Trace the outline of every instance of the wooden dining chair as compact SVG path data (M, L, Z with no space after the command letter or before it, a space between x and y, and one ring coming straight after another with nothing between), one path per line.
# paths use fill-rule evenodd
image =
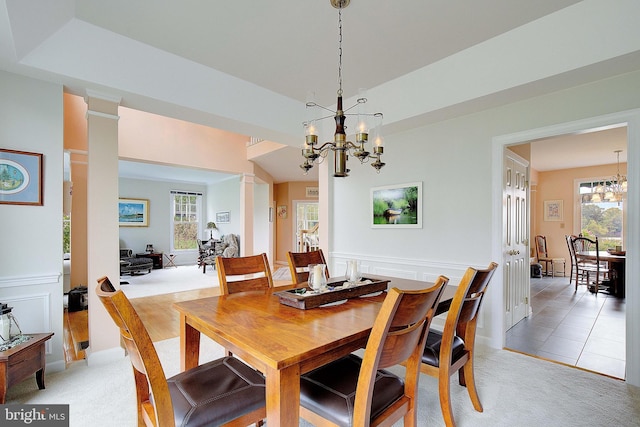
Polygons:
M295 284L307 283L309 274L308 266L311 264L327 264L321 249L307 252L287 252L288 263L294 285ZM329 279L329 273L328 268L325 270L327 279Z
M547 245L546 236L540 235L536 235L535 238L536 254L538 261L541 265L543 262L545 266L544 271L547 276L552 275L550 276L555 277L555 268L556 264L562 264L562 273L564 277L566 266L566 262L565 258L557 257L553 257L549 256L548 251Z
M256 290L263 290L273 287L273 282L272 275L267 256L264 254L241 257L233 257L229 258L220 256L216 256L216 265L221 292L224 295L240 292Z
M575 290L577 291L579 285L587 285L589 290L595 294L602 290L610 291L610 286L612 282L612 271L609 267L608 263L600 260L599 253L599 243L598 238L592 239L581 236L576 237L574 235L571 239L571 243L576 256L576 264L577 262ZM595 259L587 261L580 257L580 252L593 252L595 255Z
M474 407L479 412L483 411L478 395L475 383L473 363L474 357L474 346L478 314L488 285L498 265L492 262L487 269L476 269L471 267L467 269L458 286L447 315L444 327L442 332L433 329L429 330L428 336L422 357L421 372L434 377L438 378L440 404L444 420L447 427L455 426L450 399L450 376L457 371L459 378L459 384L466 387Z
M349 426L390 425L404 417L404 426L417 426L417 393L420 360L428 329L443 290L449 279L441 275L431 288L419 291L402 291L396 288L389 290L375 321L362 358L352 354L332 362L301 376L300 416L317 426ZM383 369L401 363L406 366L404 379Z
M107 277L101 277L96 288L97 295L115 323L120 329L120 334L132 364L136 389L138 425L161 427L214 425L235 426L244 426L254 423L261 424L266 415L265 383L263 377L253 369L234 357L225 357L208 362L167 379L154 346L144 325L128 299L121 290L116 290Z

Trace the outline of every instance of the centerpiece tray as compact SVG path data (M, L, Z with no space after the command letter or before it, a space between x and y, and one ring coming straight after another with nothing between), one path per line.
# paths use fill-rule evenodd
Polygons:
M321 292L317 292L308 287L302 287L273 293L279 297L279 303L300 309L309 309L318 307L322 305L386 290L390 280L382 280L362 278L362 281L355 284L346 284L346 279L329 280L327 284L327 289Z

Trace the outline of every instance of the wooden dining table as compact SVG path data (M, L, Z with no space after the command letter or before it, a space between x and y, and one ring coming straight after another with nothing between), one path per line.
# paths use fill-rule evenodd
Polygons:
M626 255L618 254L612 254L607 251L580 251L575 253L579 260L581 259L592 260L594 261L598 259L602 262L607 262L615 273L613 279L613 289L610 293L620 298L625 298L625 275Z
M296 287L289 284L264 291L252 291L174 303L180 317L180 329L181 367L183 371L199 365L200 335L204 334L265 375L266 385L266 409L268 426L299 426L300 375L366 346L367 339L387 292L377 295L352 298L338 305L323 306L305 310L281 304L276 292ZM406 279L366 275L373 280L389 280L388 288L395 287L405 290L429 289L434 283ZM456 286L447 285L441 298L436 315L448 310L456 290Z

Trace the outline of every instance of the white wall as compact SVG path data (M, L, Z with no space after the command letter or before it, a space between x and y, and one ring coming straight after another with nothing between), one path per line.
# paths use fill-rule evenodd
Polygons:
M149 199L149 227L119 227L120 248L130 248L136 253L144 252L147 244L152 244L156 252L163 252L167 254L171 251L171 236L170 232L171 222L171 190L199 192L203 194L203 210L207 205L207 189L206 185L200 185L171 182L119 178L119 196L124 198ZM176 265L192 265L197 262L198 250L189 251L172 251L175 256L174 261ZM205 232L201 232L201 238Z
M43 153L44 170L43 183L44 189L43 206L0 205L0 301L14 307L13 312L19 322L23 332L28 333L51 331L55 334L46 346L48 370L64 370L64 361L62 344L63 330L62 326L63 310L62 206L63 156L63 115L62 86L28 78L0 71L0 148Z
M216 184L207 187L209 196L207 204L208 212L208 221L215 221L220 235L231 234L241 234L242 226L241 221L240 200L241 196L240 183L240 177L236 176ZM218 212L224 212L227 211L230 213L230 223L217 223L215 214ZM239 237L243 239L244 235Z
M494 212L500 212L501 205L492 203L493 191L502 184L492 180L492 171L503 166L492 162L492 141L494 137L640 107L640 71L505 106L392 135L385 135L385 161L387 165L378 176L369 166L361 166L350 159L351 176L345 179L327 178L333 182L321 184L321 188L332 188L329 195L330 208L328 216L333 218L331 257L334 271L342 271L346 258L361 258L364 271L432 281L438 274L446 274L455 284L469 265L486 267L491 260L501 263L502 259L494 259L492 243L502 230L493 224ZM371 229L369 215L370 189L375 186L423 181L423 229ZM478 334L494 341L503 338L502 315L502 272L495 276L482 312ZM627 309L638 322L639 295L627 295ZM629 258L628 274L638 269L639 258ZM629 161L630 174L633 169L631 157Z

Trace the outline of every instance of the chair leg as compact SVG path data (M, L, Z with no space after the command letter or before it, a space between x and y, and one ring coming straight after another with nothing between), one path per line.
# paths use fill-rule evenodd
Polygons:
M479 412L483 412L483 408L478 395L477 390L475 383L474 369L473 364L473 355L469 355L469 360L465 364L459 371L459 378L460 384L466 387L470 398L472 403L475 410Z
M455 421L453 416L450 398L450 374L447 369L439 368L439 396L442 414L445 422L446 427L455 427Z

